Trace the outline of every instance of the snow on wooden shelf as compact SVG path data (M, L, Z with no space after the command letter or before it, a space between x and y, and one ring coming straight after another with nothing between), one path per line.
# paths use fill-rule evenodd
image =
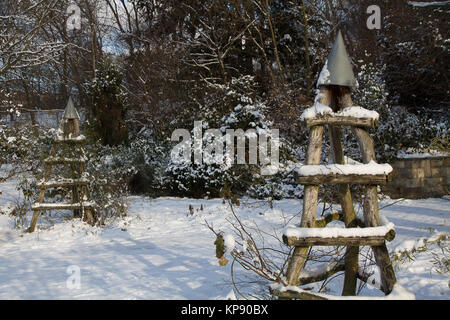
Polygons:
M55 142L59 143L63 142L67 142L78 143L83 142L87 139L86 138L84 135L80 135L76 137L72 137L71 133L69 136L59 135L59 134L55 136Z
M37 184L37 187L41 189L46 188L58 187L63 186L89 185L89 181L85 179L71 179L63 178L63 179L44 181L42 181Z
M375 246L384 244L384 240L391 241L395 238L395 225L380 216L381 226L376 227L356 228L340 228L336 227L314 228L302 228L294 226L287 226L283 232L283 240L287 245L292 246L335 245L356 245L360 246L365 245Z
M364 118L370 118L374 120L378 120L379 116L378 112L371 110L366 109L359 106L355 106L347 107L342 110L338 112L333 112L331 108L320 103L316 102L312 107L308 108L303 112L301 116L301 120L309 119L314 118L320 117L325 115L329 115L339 117L339 116L343 117Z
M45 163L83 163L87 161L88 160L84 157L78 158L74 158L56 157L49 157L44 160Z
M294 299L311 300L415 300L416 298L414 294L403 287L399 283L394 284L393 288L390 294L381 297L365 296L337 296L321 293L317 293L305 290L302 289L296 286L284 286L279 283L274 282L270 284L270 290L272 294L277 296L280 298Z
M317 102L311 107L306 109L302 114L300 119L303 121L307 119L316 118L320 116L322 116L326 114L333 114L333 113L332 109L328 106L326 106L318 102Z
M79 209L93 207L96 203L92 201L83 201L85 202L77 203L36 203L31 206L32 211L41 210L54 210L61 209L59 210L72 209Z
M393 170L392 166L388 164L379 164L372 160L366 164L354 164L355 162L343 165L339 164L317 165L304 165L300 166L295 169L296 173L300 176L328 175L385 175L390 174Z
M379 164L373 161L372 161L367 164L359 164L356 162L352 162L348 164L308 165L304 165L300 166L295 169L296 179L297 183L306 185L329 184L371 184L375 185L380 184L385 184L390 178L389 174L394 170L389 164Z
M370 174L362 175L351 174L347 175L331 174L329 175L303 176L296 176L296 183L304 185L319 185L324 184L328 185L349 184L374 185L384 185L391 180L391 175L374 175Z
M313 106L304 111L301 116L301 120L306 122L307 127L318 125L329 124L336 125L373 127L377 125L379 118L379 114L375 111L366 109L359 106L355 106L347 107L338 112L333 112L331 108L320 103L316 102Z

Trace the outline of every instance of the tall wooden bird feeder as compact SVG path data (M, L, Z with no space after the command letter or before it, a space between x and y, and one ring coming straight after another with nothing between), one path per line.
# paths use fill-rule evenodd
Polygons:
M377 164L375 154L373 141L367 129L377 125L379 116L376 112L352 105L350 91L356 82L342 36L339 32L317 84L318 92L314 106L305 110L301 118L310 130L309 141L306 158L306 164L296 170L297 182L304 185L303 213L300 226L287 227L284 231L283 239L286 244L295 248L288 267L286 280L289 286L301 285L303 277L302 273L310 246L347 246L345 257L345 275L343 295L355 295L357 279L362 277L358 272L358 255L360 246L371 246L380 271L381 281L381 289L387 296L392 290L396 280L385 242L392 241L395 235L394 226L385 219L380 219L378 208L377 185L384 184L388 181L392 167L387 164ZM337 185L338 194L342 212L335 213L316 221L319 184ZM362 155L363 164L355 161L348 162L344 156L342 144L342 126L349 126L358 141ZM363 205L364 221L359 220L355 213L349 184L365 184L364 207ZM327 126L331 144L333 164L320 165L324 126ZM311 294L302 294L295 292L272 290L272 293L282 298L311 298ZM325 227L327 223L335 220L342 220L347 228L335 228Z
M73 210L75 217L81 216L92 225L94 224L93 207L94 203L89 200L89 194L88 187L89 181L84 171L86 159L82 145L85 140L84 136L80 135L79 122L80 118L78 113L71 98L69 98L63 117L60 128L54 138L54 143L49 156L44 161L44 177L37 185L39 192L37 202L32 205L32 209L34 212L28 231L33 232L35 228L39 215L41 211L50 210ZM71 201L67 202L49 203L44 201L46 193L49 189L60 190L71 193ZM55 166L57 169L53 170Z

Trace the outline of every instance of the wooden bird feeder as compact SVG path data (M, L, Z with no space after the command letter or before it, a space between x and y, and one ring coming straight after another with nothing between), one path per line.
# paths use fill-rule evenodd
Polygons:
M331 246L342 245L347 247L344 269L345 273L343 295L355 295L357 279L361 279L358 273L358 264L359 246L371 246L380 271L381 281L381 290L387 295L392 291L396 280L385 242L393 239L395 235L394 225L381 219L378 213L378 202L377 185L382 184L389 180L389 175L393 168L386 164L377 164L375 154L373 141L366 128L375 126L378 122L378 114L373 111L353 106L349 90L355 86L356 82L342 36L339 32L317 84L318 94L314 105L303 113L302 118L306 126L310 128L309 142L306 157L306 164L297 170L297 182L304 185L303 211L300 226L287 227L282 238L285 244L296 247L289 263L286 280L289 286L296 286L301 284L303 270L310 246ZM321 184L337 185L342 212L316 221L319 188ZM353 164L346 163L342 145L342 126L349 126L358 141L361 150L363 163ZM355 213L349 184L365 184L364 208L364 221L359 221ZM320 165L324 126L327 126L330 138L333 164ZM287 290L271 290L272 293L280 298L317 299L323 298L310 293L305 294ZM326 224L334 220L342 220L347 228L326 228Z
M89 193L88 189L89 181L84 173L86 159L84 151L81 144L85 141L85 137L80 135L79 122L80 117L71 98L69 98L63 117L60 128L54 139L54 143L49 156L43 161L44 167L44 178L36 185L39 190L39 195L37 201L31 206L34 213L28 231L33 232L35 228L40 212L46 210L73 210L74 216L81 216L92 225L94 224L94 202L89 201ZM48 189L62 188L72 193L72 201L55 203L43 202ZM70 172L69 176L51 176L62 172ZM64 166L54 171L53 166Z

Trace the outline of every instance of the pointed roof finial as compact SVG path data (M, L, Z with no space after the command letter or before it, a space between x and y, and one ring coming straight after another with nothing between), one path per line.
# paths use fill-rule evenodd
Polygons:
M356 84L356 80L352 70L352 66L342 37L341 31L339 31L325 65L322 70L317 85L337 85L341 86L354 87Z
M72 100L71 96L70 96L66 107L64 113L63 118L66 119L80 119L79 115L77 111L74 106L73 100Z

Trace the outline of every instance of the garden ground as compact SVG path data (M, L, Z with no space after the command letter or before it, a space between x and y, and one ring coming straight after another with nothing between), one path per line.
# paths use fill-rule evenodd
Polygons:
M6 214L0 214L0 299L220 299L242 297L233 291L230 275L231 262L221 268L215 255L214 235L206 225L206 221L216 229L230 232L231 210L221 199L199 200L183 198L159 198L155 199L133 196L128 198L128 216L123 219L114 221L103 227L91 227L78 219L74 220L69 216L55 215L39 218L37 231L31 234L25 233L25 228L17 228L15 218ZM450 299L450 277L448 271L450 220L449 198L436 199L408 200L397 202L389 199L381 202L380 207L392 204L381 210L382 214L395 224L397 236L388 246L389 251L402 258L394 259L397 281L419 299ZM271 210L266 202L246 198L235 211L244 223L257 226L265 232L276 235L281 239L282 230L286 223L298 223L302 200L288 199L274 202ZM0 184L0 211L6 212L17 201L19 193L15 189L14 181ZM268 291L267 283L258 285L250 274L248 280L254 296L267 297ZM343 277L338 277L327 286L327 293L340 294ZM80 272L80 287L72 285L70 271L74 268ZM367 285L360 293L366 296L382 295L379 291ZM267 245L280 245L273 238L269 237ZM236 273L246 275L245 271L236 267ZM440 244L434 241L440 236L445 236ZM189 205L194 207L194 215L189 214Z

